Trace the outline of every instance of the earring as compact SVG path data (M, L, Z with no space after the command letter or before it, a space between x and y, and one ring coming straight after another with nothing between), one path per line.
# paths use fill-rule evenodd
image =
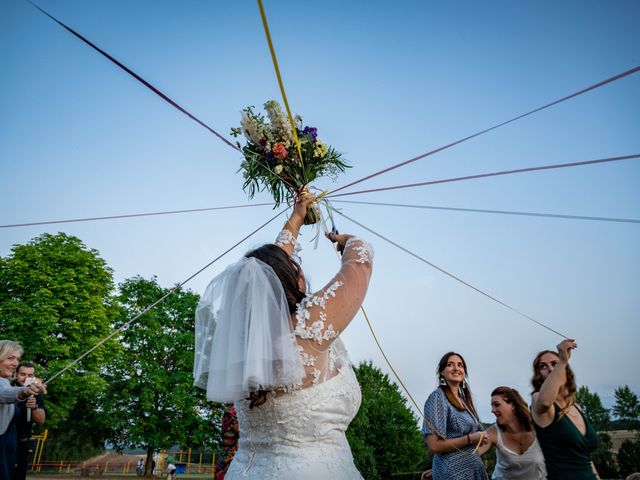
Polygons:
M439 381L439 385L442 386L446 386L447 384L446 380L445 380L444 376L440 375Z

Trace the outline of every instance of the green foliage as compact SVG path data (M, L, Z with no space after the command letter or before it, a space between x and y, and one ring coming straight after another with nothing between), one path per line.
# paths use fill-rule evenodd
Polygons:
M628 440L628 439L623 442L618 452L617 459L618 460L619 472L623 477L635 472L640 472L640 435L638 435L634 441Z
M104 374L108 381L108 388L100 399L100 408L104 415L110 419L108 426L108 439L117 449L142 447L146 450L170 447L176 445L187 447L205 446L214 447L218 444L220 418L223 410L220 405L207 402L203 391L193 386L194 313L199 297L194 293L179 289L159 305L135 321L132 325L121 332L122 353L105 367ZM116 325L121 325L170 291L160 287L155 278L150 280L137 277L125 281L120 286L119 302L122 308Z
M346 432L354 457L355 464L366 480L388 479L393 473L408 472L422 468L426 453L426 447L417 425L417 420L406 404L406 400L393 382L370 362L363 362L355 370L362 392L362 403L358 413Z
M614 393L616 400L613 409L614 415L624 422L627 429L638 430L640 429L640 401L637 394L631 391L630 387L626 386L617 388Z
M332 147L326 145L317 138L317 130L312 127L303 127L301 116L296 116L295 122L296 134L299 140L300 152L298 152L290 122L277 101L272 100L264 104L268 117L254 111L254 106L243 109L242 128L232 128L231 134L236 137L244 133L246 145L237 144L245 157L239 170L243 170L244 181L243 188L251 198L259 191L266 189L272 194L277 206L281 203L293 199L293 189L300 189L320 177L325 176L336 178L339 173L343 172L350 166L341 159L341 155Z
M601 478L616 478L618 475L618 471L612 450L612 441L610 435L600 431L598 434L599 441L597 450L592 455L592 460Z
M56 235L44 234L23 245L15 245L7 258L0 258L0 337L19 341L24 349L23 359L35 361L38 365L36 374L45 378L52 376L107 335L118 311L112 296L114 286L111 270L95 250L89 249L76 237L60 233ZM85 423L88 433L99 430L94 423L95 415L90 415L81 422L67 420L78 407L92 406L105 385L99 374L101 367L118 347L112 342L100 347L78 364L51 383L46 399L47 419L46 425L52 438L63 436L82 438Z
M497 450L495 446L493 446L481 457L484 463L488 473L490 475L492 474L497 462ZM487 428L485 425L485 429Z
M576 402L581 408L587 418L597 431L607 430L610 425L610 420L609 411L603 407L602 403L598 394L590 392L587 386L581 386L576 393Z

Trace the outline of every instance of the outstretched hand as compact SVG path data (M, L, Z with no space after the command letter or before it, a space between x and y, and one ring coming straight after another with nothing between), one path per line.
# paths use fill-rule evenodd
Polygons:
M330 232L326 232L325 235L332 243L337 243L337 249L341 254L344 250L345 245L349 238L353 237L353 235L347 234L340 234L332 231Z
M18 399L24 400L31 396L35 395L46 394L47 390L46 386L42 383L38 382L35 382L28 385L25 385L19 393L18 395Z

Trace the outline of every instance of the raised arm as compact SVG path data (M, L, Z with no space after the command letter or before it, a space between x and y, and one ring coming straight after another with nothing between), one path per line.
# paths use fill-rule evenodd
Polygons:
M295 334L302 339L308 339L314 342L314 348L321 350L326 350L334 339L348 326L360 307L366 294L372 269L373 248L366 242L350 235L336 235L329 238L344 247L340 270L324 288L306 297L299 305L295 317Z
M542 427L549 425L553 419L554 415L553 406L561 390L564 386L567 378L566 371L571 354L571 350L577 347L576 342L572 339L567 339L557 345L558 355L558 359L556 365L546 365L545 368L551 368L552 370L545 380L541 387L539 392L534 393L532 397L532 415L535 422Z
M305 216L307 211L307 207L315 201L315 196L304 190L294 199L294 207L290 217L285 223L275 243L277 245L287 252L289 256L293 256L297 249L297 239L301 226L303 225Z

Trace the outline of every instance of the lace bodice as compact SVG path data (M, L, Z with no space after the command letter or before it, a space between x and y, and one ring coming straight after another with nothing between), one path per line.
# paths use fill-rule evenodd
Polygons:
M355 466L344 432L358 411L361 399L360 389L341 342L337 340L332 347L336 352L336 361L338 373L326 382L284 394L271 395L263 405L249 409L249 400L242 400L235 403L240 429L240 438L237 453L227 473L226 480L243 479L280 479L284 480L303 479L362 480Z

